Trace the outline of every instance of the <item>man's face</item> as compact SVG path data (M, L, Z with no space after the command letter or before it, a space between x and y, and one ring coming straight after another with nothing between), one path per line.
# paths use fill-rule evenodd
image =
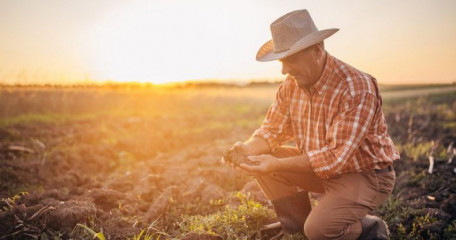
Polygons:
M317 73L319 69L314 47L310 47L290 56L280 60L282 64L282 74L287 74L291 76L296 82L299 87L303 89L306 89L312 86L318 79L316 79Z

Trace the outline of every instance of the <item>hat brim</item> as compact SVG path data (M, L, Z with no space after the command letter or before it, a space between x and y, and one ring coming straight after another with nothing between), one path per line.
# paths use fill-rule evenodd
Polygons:
M276 52L273 51L274 47L273 41L271 39L263 45L259 50L256 56L256 60L262 62L278 60L287 57L296 53L302 50L320 42L329 37L338 31L339 29L332 28L334 29L327 29L310 33L296 42L296 43L287 50Z

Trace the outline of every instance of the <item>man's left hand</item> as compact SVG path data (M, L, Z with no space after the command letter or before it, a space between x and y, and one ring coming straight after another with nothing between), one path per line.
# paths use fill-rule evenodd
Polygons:
M279 159L270 155L261 155L257 156L251 156L247 157L253 162L259 164L257 165L251 165L243 163L239 165L240 168L250 175L257 176L263 175L271 172L279 170L281 164Z

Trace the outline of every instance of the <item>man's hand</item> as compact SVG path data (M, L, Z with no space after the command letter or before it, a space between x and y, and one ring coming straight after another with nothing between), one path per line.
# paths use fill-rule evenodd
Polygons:
M247 156L250 156L264 154L270 152L269 144L263 138L259 137L250 137L247 141L243 142L238 141L228 150L223 154L222 161L224 163L231 166L236 166L243 162L246 162L252 164L254 163L247 159ZM233 155L235 160L233 163Z
M239 166L240 163L248 161L247 159L248 155L245 151L243 147L243 143L238 141L229 149L223 154L221 161L225 164L230 166L231 167L235 167Z
M258 176L263 175L271 172L280 170L281 166L281 163L279 159L270 155L262 155L258 156L252 156L248 157L249 160L255 164L251 165L253 164L248 164L242 163L238 166L249 175Z

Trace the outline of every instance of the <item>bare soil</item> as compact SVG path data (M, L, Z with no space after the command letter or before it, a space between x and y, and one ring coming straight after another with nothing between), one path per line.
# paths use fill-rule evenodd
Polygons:
M76 224L83 224L103 233L109 239L125 239L139 233L143 229L152 225L154 229L172 236L178 236L179 222L184 214L192 215L213 213L227 204L236 204L236 199L231 197L230 193L241 191L248 194L257 201L269 206L267 199L252 179L233 169L227 167L220 162L220 158L235 141L247 138L254 129L239 127L222 130L206 130L201 133L192 132L186 135L172 128L157 130L164 122L179 129L190 129L195 125L184 126L179 124L201 121L192 117L175 119L112 118L108 117L57 123L42 123L38 122L0 127L0 199L0 239L37 239L44 234L50 238L75 239L87 237L87 232ZM410 152L401 152L402 159L395 164L397 179L391 202L373 213L380 215L386 220L395 239L401 234L401 226L405 227L408 233L415 229L422 238L444 239L444 230L456 219L456 175L453 170L456 166L456 159L451 163L436 153L436 164L432 174L427 173L429 163L426 155L421 155L415 160ZM426 114L412 116L403 112L387 114L389 132L397 143L404 144L408 142L416 144L434 140L438 143L441 149L456 141L456 129L442 127L441 123L449 120L438 115ZM216 237L189 233L184 235L183 239L221 239ZM236 164L247 161L244 154L233 153L230 157ZM433 219L416 226L420 217ZM229 199L222 204L214 204L217 199ZM21 191L29 194L19 194L14 201L8 201Z

